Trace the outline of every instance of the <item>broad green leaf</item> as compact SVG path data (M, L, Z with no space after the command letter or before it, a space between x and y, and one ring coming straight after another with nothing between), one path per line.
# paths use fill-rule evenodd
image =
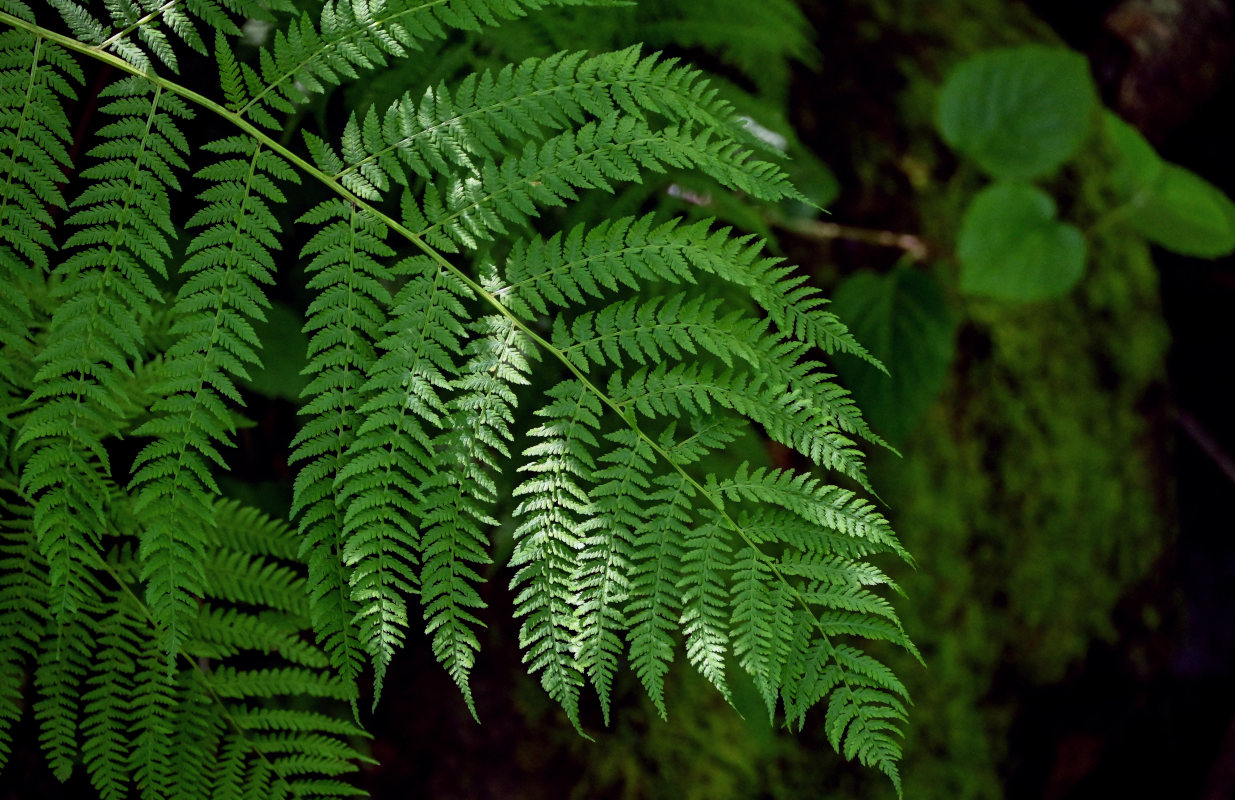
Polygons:
M247 387L263 395L299 403L301 392L309 380L299 373L305 364L308 341L301 329L304 321L295 310L281 303L275 302L266 312L267 321L254 327L264 346L261 355L262 369L253 371L252 378L244 383Z
M1042 190L1019 183L998 183L986 188L973 199L963 218L959 239L958 253L962 268L960 286L963 292L1010 300L1031 301L1057 297L1069 291L1080 279L1085 268L1086 248L1084 237L1076 227L1057 220L1055 202Z
M1129 209L1121 220L1154 243L1181 254L1202 257L1219 257L1235 251L1235 204L1220 190L1191 171L1162 160L1137 130L1109 112L1104 118L1104 133L1119 159L1112 176L1112 182Z
M851 390L859 406L864 409L872 427L894 443L902 441L942 389L954 354L955 321L939 283L923 269L903 266L884 276L862 271L845 280L836 291L831 308L850 328L855 337L889 369L886 375L867 362L851 356L838 357L835 364L844 384Z
M1149 191L1160 177L1166 165L1150 143L1142 136L1138 130L1108 110L1103 112L1103 135L1116 158L1116 163L1111 175L1111 182L1123 202L1133 201L1138 194Z
M986 172L996 178L1030 179L1052 172L1074 155L1087 134L1089 122L1098 106L1098 97L1085 57L1066 50L1037 45L987 51L965 61L954 70L944 84L938 105L937 125L946 143L973 160Z

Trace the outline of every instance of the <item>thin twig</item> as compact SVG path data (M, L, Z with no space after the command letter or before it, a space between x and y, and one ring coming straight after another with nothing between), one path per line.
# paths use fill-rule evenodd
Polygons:
M877 246L895 248L903 250L916 262L926 261L932 249L925 240L914 234L858 227L819 220L791 220L775 217L771 219L772 224L801 236L828 241L837 240L856 241Z
M1235 482L1235 461L1206 429L1194 415L1187 411L1180 410L1176 416L1177 423L1183 431L1234 484Z

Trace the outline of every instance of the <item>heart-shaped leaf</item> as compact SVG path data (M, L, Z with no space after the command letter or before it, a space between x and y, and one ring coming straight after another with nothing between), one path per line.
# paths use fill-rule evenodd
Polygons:
M1062 295L1075 286L1084 272L1086 249L1084 237L1076 227L1057 220L1055 203L1044 191L1031 186L1015 183L995 183L976 195L964 215L959 238L958 253L962 268L960 286L964 292L1003 299L1025 301L1048 299Z
M947 79L940 96L936 123L946 143L973 160L986 172L996 178L1031 179L1051 172L1071 158L1084 140L1091 119L1098 106L1098 97L1085 57L1071 51L1038 45L992 50L968 59L956 68Z

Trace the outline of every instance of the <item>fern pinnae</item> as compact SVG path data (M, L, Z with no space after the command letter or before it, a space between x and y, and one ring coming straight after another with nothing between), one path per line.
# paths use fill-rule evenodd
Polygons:
M278 248L278 224L267 202L286 201L276 182L299 179L279 157L248 138L238 137L207 144L206 148L225 157L198 174L213 184L199 195L207 204L188 223L204 229L192 239L182 271L189 276L178 292L174 308L179 318L171 332L179 338L169 351L155 417L136 429L135 435L155 437L137 456L130 488L137 492L136 510L152 510L142 538L143 573L150 605L163 629L165 652L175 654L204 582L201 569L205 531L213 522L211 503L218 490L209 465L226 466L218 447L229 444L232 419L223 398L242 403L233 378L247 376L246 366L259 363L255 350L258 345L250 320L264 320L263 306L269 305L259 285L271 283L275 266L269 250Z
M63 169L69 165L70 124L61 102L74 97L73 83L82 83L81 69L63 49L25 31L7 30L0 34L0 168L6 176L0 191L0 400L6 405L0 426L13 426L7 408L19 382L18 376L30 349L29 335L34 320L26 290L31 281L41 281L49 267L48 251L54 247L51 232L55 224L48 209L66 206L59 185L64 179Z
M115 431L116 421L126 416L117 399L124 394L119 382L132 371L127 361L141 358L143 326L162 299L149 273L166 277L167 238L173 230L165 185L177 186L174 170L183 167L186 145L174 124L189 113L180 100L133 78L124 78L104 90L102 111L115 119L99 132L108 139L90 151L100 162L84 170L83 175L96 181L72 203L76 211L67 222L76 229L66 242L66 248L78 248L57 267L54 294L61 302L52 318L46 344L38 356L31 401L37 404L18 435L17 444L33 443L33 451L22 474L22 491L36 499L35 516L41 551L50 564L54 612L59 620L83 611L82 593L91 559L100 555L101 533L109 527L106 517L110 463L101 439Z
M727 702L731 702L731 694L725 675L726 659L729 646L729 627L725 612L726 586L733 548L729 540L729 533L714 514L709 515L690 532L678 586L682 593L682 611L680 619L685 639L688 661L717 688Z
M413 592L418 581L419 513L425 497L421 489L434 471L433 440L448 412L446 395L461 372L460 359L466 338L464 301L472 292L445 268L424 258L407 259L397 271L412 277L395 298L385 332L389 335L377 346L382 353L371 367L363 391L368 398L360 411L364 418L337 479L339 502L344 505L344 563L352 570L351 583L361 641L374 664L379 686L387 664L406 634L407 616L405 594Z
M773 718L776 710L783 666L792 637L793 597L786 588L769 581L762 552L749 545L742 545L733 562L732 609L730 622L733 632L733 651L740 665L752 678L768 709L769 718Z
M725 185L771 200L798 196L777 166L755 159L730 138L710 128L696 134L689 126L670 125L656 130L637 117L614 112L541 142L528 141L520 155L482 164L475 173L445 181L427 193L409 227L432 245L473 247L507 232L506 223L525 228L541 207L559 207L578 197L579 190L598 189L612 194L614 183L642 181L642 173L697 167Z
M722 129L733 115L732 106L719 98L697 71L677 66L674 59L662 60L656 55L641 57L638 45L622 51L584 58L584 53L559 52L545 58L532 58L498 71L467 75L453 94L445 84L427 90L418 102L410 93L389 106L380 118L371 108L360 121L354 114L344 128L340 164L332 177L365 199L378 200L394 182L406 187L412 174L427 179L458 168L474 172L477 160L491 160L506 149L530 139L543 140L545 131L561 131L620 111L640 117L650 113Z
M365 399L362 390L366 374L376 359L375 348L391 297L384 284L393 277L382 261L394 253L383 241L387 229L342 200L327 201L300 219L302 223L320 226L300 256L313 256L306 268L309 288L321 291L309 307L305 332L310 334L307 373L313 376L302 394L308 401L300 413L309 418L293 440L292 462L305 462L295 481L291 515L299 520L302 554L308 556L313 624L321 641L344 676L356 678L363 652L354 625L356 609L352 600L348 571L343 564L344 528L343 510L335 500L336 484L360 424L359 409Z
M516 545L509 564L517 569L510 588L517 591L515 617L523 617L519 638L530 673L540 672L545 691L562 706L570 722L581 731L578 704L582 676L573 656L580 631L572 604L572 579L577 552L583 547L583 536L597 525L588 495L578 483L595 468L590 451L598 443L592 431L598 428L601 404L582 382L566 380L547 392L550 402L535 413L545 421L528 433L541 440L523 452L531 460L519 469L532 475L515 489L514 496L523 498L514 512L520 523L514 535Z
M577 597L578 635L575 649L580 667L588 676L597 692L605 722L609 722L611 689L623 648L622 635L629 625L624 609L631 593L631 576L636 555L635 533L643 524L642 504L649 499L650 450L630 430L617 430L605 437L617 449L599 456L600 467L593 474L594 485L588 493L599 514L598 523L583 540L571 582L578 588Z
M102 622L98 630L99 651L95 655L97 670L86 682L90 689L83 694L82 750L83 762L103 800L118 800L128 795L127 762L130 756L126 739L134 710L132 699L135 694L136 664L130 654L139 650L144 626L140 617L135 617L122 598L102 610Z
M632 666L661 717L668 717L664 696L664 679L674 658L674 632L681 614L682 602L678 586L685 547L693 522L693 489L680 473L671 473L656 477L648 497L649 504L645 521L634 538L637 556L632 562L631 595L624 611L629 625L627 638Z
M0 630L6 633L0 637L0 769L8 763L12 741L12 727L21 718L26 706L22 693L25 674L39 652L39 644L49 617L44 603L47 595L47 578L45 562L38 558L30 510L21 502L12 502L7 495L16 494L7 474L0 473L2 484L0 499Z
M271 46L260 51L260 72L245 65L242 72L251 98L238 110L240 114L268 127L276 127L271 111L290 111L296 103L303 102L310 92L320 92L341 82L341 77L355 77L359 71L386 64L389 57L401 57L421 47L421 42L447 37L449 30L474 30L525 14L527 10L552 5L579 5L581 0L334 0L323 7L318 27L306 16L291 25L287 34L277 33Z
M524 345L515 328L498 316L480 320L475 326L486 335L464 353L472 355L455 384L460 391L447 405L446 428L432 448L445 463L428 478L421 517L424 523L421 539L424 566L421 573L422 603L435 655L458 685L473 716L477 715L468 679L480 643L472 627L482 625L470 609L484 608L484 603L473 584L482 580L475 567L492 562L487 552L489 541L484 529L498 524L489 511L498 500L495 478L501 467L495 456L508 457L513 407L517 399L512 386L526 383L527 364L522 353Z

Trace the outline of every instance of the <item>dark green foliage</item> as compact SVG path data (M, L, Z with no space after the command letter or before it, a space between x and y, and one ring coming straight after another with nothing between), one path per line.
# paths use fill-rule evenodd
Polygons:
M868 489L859 441L881 444L821 359L839 351L870 359L801 275L731 228L644 213L589 220L577 211L598 195L638 198L629 186L689 174L755 204L804 199L701 73L635 48L594 56L561 51L405 94L386 110L354 113L339 134L296 133L300 109L316 95L423 48L557 3L492 0L325 4L317 19L228 3L106 3L106 19L67 0L55 4L76 41L10 0L4 3L6 82L25 75L24 90L3 93L6 166L6 295L23 320L0 340L6 385L3 558L10 564L0 584L0 725L16 718L23 670L33 671L33 711L51 768L62 778L81 763L101 796L192 797L342 796L354 791L338 777L356 768L358 680L371 665L376 697L413 620L408 599L418 596L430 646L476 713L469 680L477 656L494 530L508 517L513 531L512 588L525 662L578 729L584 685L593 685L607 720L620 663L627 660L663 716L665 676L682 642L687 660L730 701L733 666L748 672L768 712L802 726L807 709L823 703L822 724L837 751L885 773L897 787L905 692L893 674L848 642L883 639L917 654L878 587L890 583L865 556L908 557L875 507L823 475ZM242 421L243 387L260 365L269 286L288 278L289 192L308 195L303 215L308 381L291 460L298 466L289 527L221 499L219 476ZM88 158L73 166L84 188L64 221L51 217L67 158L70 52L112 67ZM731 468L718 454L752 431L798 452L797 469ZM212 30L223 103L154 73L204 52ZM233 40L249 13L278 21L273 40L250 57ZM133 462L122 456L124 437L141 443Z

